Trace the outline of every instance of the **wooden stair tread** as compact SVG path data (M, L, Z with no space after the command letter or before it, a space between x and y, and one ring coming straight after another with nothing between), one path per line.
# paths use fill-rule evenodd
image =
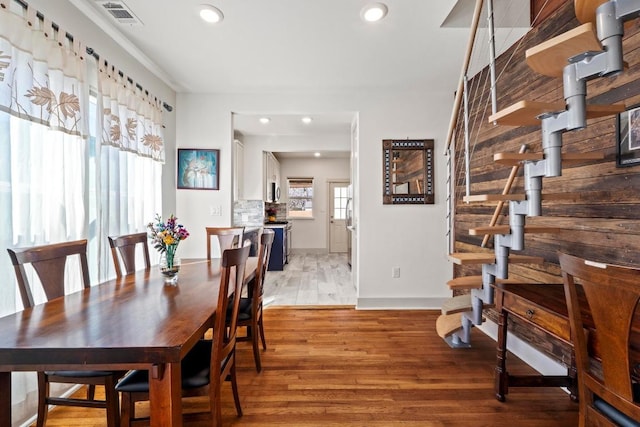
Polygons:
M507 201L521 201L526 199L526 195L519 193L517 194L484 194L465 196L462 201L469 202L484 202ZM581 196L577 193L544 193L541 195L542 201L550 201L563 200L567 201L579 198Z
M463 199L464 202L473 202L494 201L498 201L525 200L527 195L520 193L512 193L510 194L485 194L465 196Z
M586 115L587 119L590 119L604 117L615 115L625 111L626 109L626 105L621 103L617 104L586 104Z
M550 113L558 113L566 110L566 104L563 102L552 102L554 103L522 100L490 116L488 121L491 123L495 122L500 125L515 126L519 126L540 125L541 121L538 117L543 114ZM591 119L610 116L620 113L626 110L626 106L622 103L616 104L586 104L586 118Z
M453 314L455 313L471 311L472 309L472 299L470 294L461 295L455 296L445 301L441 307L441 311L443 315Z
M452 279L447 282L448 287L453 290L472 289L481 289L483 286L483 279L482 275L472 275L470 276L463 276ZM508 279L496 279L496 283L522 283L522 280Z
M564 67L569 64L568 59L577 55L591 51L601 51L602 47L596 35L593 22L588 22L557 36L527 50L525 55L528 66L537 73L552 77L562 77Z
M538 161L543 159L544 157L543 153L496 153L494 156L494 162L507 166L514 166L523 161ZM571 152L569 153L562 153L562 161L564 164L571 163L577 163L592 160L601 160L605 158L604 152L591 152L585 153Z
M455 253L449 254L449 259L455 263L461 265L487 264L491 264L495 263L495 253L478 253L470 252L468 253ZM509 264L522 263L526 263L539 264L544 262L544 258L540 257L524 255L519 255L511 254L509 257Z
M441 315L437 318L436 325L436 330L439 336L444 339L449 336L462 329L462 313L454 313L456 314L445 315Z
M540 120L536 118L542 114L547 113L560 112L566 110L566 105L564 101L560 102L543 102L522 100L510 106L491 115L489 118L490 123L495 122L500 125L520 126L535 125L540 125Z
M597 8L608 0L575 0L574 3L575 14L579 22L584 23L590 22L595 23L595 12Z
M499 226L486 226L476 227L469 230L469 235L502 234L510 234L511 227L508 225L501 225ZM525 233L556 233L562 230L561 228L555 227L537 226L525 225L524 229Z

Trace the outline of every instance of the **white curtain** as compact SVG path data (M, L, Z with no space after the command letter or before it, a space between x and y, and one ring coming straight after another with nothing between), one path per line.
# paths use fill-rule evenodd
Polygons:
M99 145L100 190L98 199L99 227L104 232L97 238L102 239L100 256L98 266L101 281L114 274L106 237L130 233L146 231L146 226L161 210L161 176L164 159L164 147L162 127L162 110L161 101L153 98L136 86L122 73L103 63L99 65L98 80L98 109L97 114Z
M50 21L36 19L36 11L0 0L6 7L0 9L0 271L6 272L4 281L0 282L0 317L22 309L15 279L6 248L30 246L85 238L89 240L88 256L92 285L114 276L106 236L142 231L161 209L161 171L164 158L161 103L141 91L112 69L99 77L99 66L93 57L87 56L80 42L70 43L63 29L54 32ZM12 400L14 426L35 415L37 385L33 374L15 373L13 377ZM80 280L66 283L66 293L80 290ZM35 291L36 302L44 301L44 295ZM67 269L78 269L77 263L69 262ZM94 87L97 96L89 97L90 87Z

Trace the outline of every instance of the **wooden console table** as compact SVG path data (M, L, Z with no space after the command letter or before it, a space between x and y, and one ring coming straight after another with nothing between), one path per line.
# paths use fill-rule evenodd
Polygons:
M568 387L572 399L577 401L577 391L575 361L572 353L570 365L566 376L520 375L512 375L508 373L506 366L508 317L514 316L534 327L539 329L571 346L569 321L563 288L563 284L495 284L495 302L499 317L498 324L497 359L495 375L495 388L496 398L500 401L504 401L510 387ZM592 323L586 312L585 327Z

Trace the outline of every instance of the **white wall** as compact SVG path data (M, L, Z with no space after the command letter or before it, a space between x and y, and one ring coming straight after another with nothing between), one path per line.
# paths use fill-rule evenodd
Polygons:
M357 276L359 280L358 307L439 307L443 299L451 295L445 283L451 278L452 267L447 260L445 209L445 173L444 142L452 104L454 84L444 84L429 93L373 91L314 94L177 94L177 139L179 147L221 148L220 191L179 190L176 195L177 214L193 235L181 244L181 257L204 256L205 246L204 227L208 225L230 225L232 204L231 159L233 134L231 113L244 111L277 113L358 112L360 129L357 157L359 174L356 192L358 221ZM394 206L382 204L382 140L389 138L433 138L436 142L436 205ZM222 206L222 217L209 216L209 206ZM391 279L391 267L400 267L401 278Z
M328 180L349 180L350 168L350 158L316 159L299 159L283 158L280 162L282 180L281 187L286 193L286 178L291 177L314 177L313 219L303 219L291 220L292 224L292 249L327 249L328 219ZM286 195L280 200L286 203Z

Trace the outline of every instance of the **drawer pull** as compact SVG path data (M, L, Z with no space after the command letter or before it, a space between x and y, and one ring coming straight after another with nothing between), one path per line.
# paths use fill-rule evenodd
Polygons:
M535 312L533 309L528 309L526 312L527 317L530 319L534 316Z

